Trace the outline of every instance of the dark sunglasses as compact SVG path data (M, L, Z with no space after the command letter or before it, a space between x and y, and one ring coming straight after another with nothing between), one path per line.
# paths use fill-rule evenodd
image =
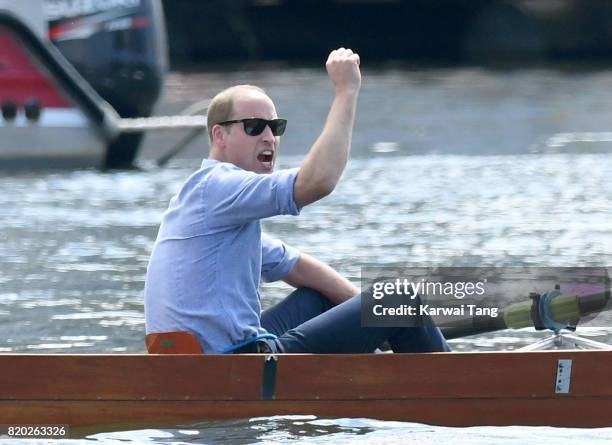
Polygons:
M244 118L246 119L231 120L218 123L218 125L227 125L235 123L243 123L244 132L248 135L253 136L259 135L264 131L266 126L269 126L274 136L280 136L284 134L286 128L287 120L285 119L278 119L268 120L260 118Z

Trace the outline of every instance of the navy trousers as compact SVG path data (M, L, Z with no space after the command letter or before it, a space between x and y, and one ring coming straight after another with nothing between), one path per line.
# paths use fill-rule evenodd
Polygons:
M441 332L431 320L422 327L361 327L361 296L354 297L338 305L334 305L318 292L308 288L300 288L293 292L281 302L262 312L261 324L267 331L276 335L277 339L264 339L272 353L370 353L387 341L394 352L430 352L451 351Z

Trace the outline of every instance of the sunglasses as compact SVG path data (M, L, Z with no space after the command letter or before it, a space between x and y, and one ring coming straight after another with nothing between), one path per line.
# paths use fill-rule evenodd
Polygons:
M261 134L265 130L266 126L269 126L274 136L280 136L284 134L286 128L287 120L285 119L276 119L268 120L260 118L244 118L246 119L231 120L218 123L218 125L228 125L236 123L242 123L245 133L250 136L256 136Z

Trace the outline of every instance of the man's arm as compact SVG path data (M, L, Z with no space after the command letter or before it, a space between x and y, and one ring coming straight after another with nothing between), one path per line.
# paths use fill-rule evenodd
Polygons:
M302 253L299 260L294 267L282 280L294 287L309 287L319 292L329 299L333 304L338 304L360 293L359 289L353 285L350 281L343 277L331 267L321 262L309 255Z
M360 60L358 54L354 53L349 49L340 48L331 52L327 61L326 66L329 76L335 87L335 95L323 131L308 153L301 167L295 182L294 191L294 197L296 205L301 208L330 194L336 186L348 161L351 143L351 137L354 123L358 92L361 84L361 76L359 66Z

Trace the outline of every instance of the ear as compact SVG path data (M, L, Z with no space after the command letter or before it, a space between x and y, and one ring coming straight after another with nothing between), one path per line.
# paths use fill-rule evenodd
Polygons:
M211 136L212 134L212 145L214 146L223 147L225 146L225 142L226 132L222 125L215 124L212 129Z

